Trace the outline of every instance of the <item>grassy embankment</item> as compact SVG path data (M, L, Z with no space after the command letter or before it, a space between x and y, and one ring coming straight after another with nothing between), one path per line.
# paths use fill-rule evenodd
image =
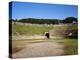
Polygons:
M52 29L53 29L53 27L43 26L28 26L16 25L14 24L12 27L12 34L15 35L19 34L20 35L30 35L39 34L43 34L43 33Z
M77 39L63 38L60 39L56 38L57 39L53 39L45 40L47 39L43 40L44 39L40 40L32 40L34 39L30 40L15 40L17 41L13 40L12 42L13 48L12 46L13 50L13 54L14 53L22 49L22 47L23 49L25 45L28 44L36 43L41 42L59 42L59 43L64 45L65 56L66 55L71 55L79 53L77 52L78 48L77 49L78 40ZM41 26L43 27L33 26L25 26L13 25L12 29L13 27L12 32L12 34L15 35L19 34L20 35L30 35L37 34L41 34L46 31L48 31L52 29L56 29L54 30L61 28L59 27L54 27L50 26L52 27L49 27L45 26L47 27ZM74 30L74 29L78 29L76 27L78 26L70 26L69 28ZM61 27L65 29L66 29L66 27ZM67 29L68 29L68 28L67 28Z

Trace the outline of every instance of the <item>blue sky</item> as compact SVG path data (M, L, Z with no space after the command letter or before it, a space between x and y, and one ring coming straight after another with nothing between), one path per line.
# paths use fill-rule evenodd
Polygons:
M37 18L50 19L65 19L67 17L76 17L77 19L77 12L78 14L77 10L78 12L78 7L74 5L64 5L58 4L60 5L56 4L48 4L36 3L22 2L13 2L12 5L12 19L16 19L29 18Z

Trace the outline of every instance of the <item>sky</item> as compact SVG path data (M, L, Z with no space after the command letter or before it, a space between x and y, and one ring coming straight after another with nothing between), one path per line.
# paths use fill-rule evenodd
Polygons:
M65 5L61 4L63 5L59 4L49 4L43 3L45 4L41 3L37 3L23 2L12 2L12 19L19 19L28 18L32 18L45 19L65 19L67 17L73 17L77 18L78 16L77 15L78 11L78 7L75 5Z

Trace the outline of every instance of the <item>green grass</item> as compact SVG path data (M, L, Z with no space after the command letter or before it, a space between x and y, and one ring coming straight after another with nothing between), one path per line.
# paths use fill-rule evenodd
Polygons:
M55 39L56 41L57 42L63 45L64 45L64 50L65 54L63 55L74 55L78 54L78 39L68 39L62 38L64 39Z
M63 45L64 45L64 49L65 55L77 55L78 53L78 39L71 39L65 38L62 38L58 39L54 39L50 41L53 42L54 42L54 40L59 43Z
M76 39L65 39L62 44L66 47L64 47L65 53L65 55L74 55L78 54L78 40Z
M43 33L52 29L54 28L50 26L51 27L45 26L27 26L17 25L13 25L12 28L12 34L15 35L19 34L20 35L30 35L39 34L43 34Z
M71 26L67 26L67 29L71 29L74 30L78 29L78 26L77 25L73 25Z
M74 30L78 29L78 26L76 25L72 25L70 26L58 26L53 28L58 29L65 29L63 30L69 29Z

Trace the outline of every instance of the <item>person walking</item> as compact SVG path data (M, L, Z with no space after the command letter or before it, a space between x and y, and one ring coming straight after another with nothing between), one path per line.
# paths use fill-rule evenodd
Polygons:
M49 32L45 32L45 35L49 40L50 36Z

